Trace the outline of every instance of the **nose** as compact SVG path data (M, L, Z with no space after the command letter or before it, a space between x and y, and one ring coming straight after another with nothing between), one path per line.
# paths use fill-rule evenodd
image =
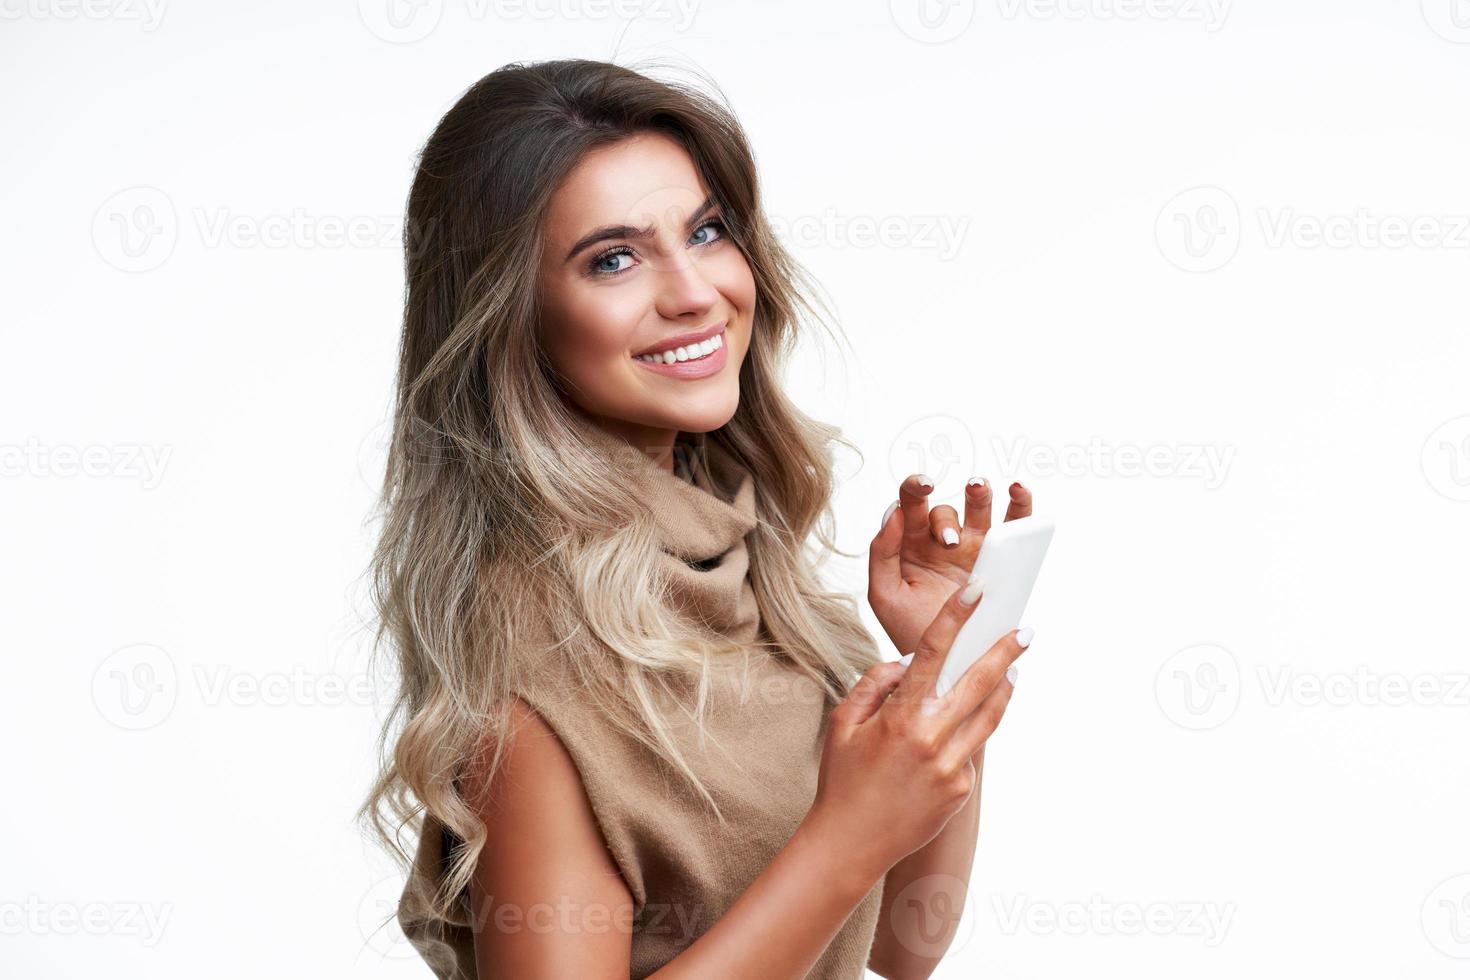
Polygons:
M666 319L702 319L719 302L719 292L701 269L700 263L685 254L676 259L658 263L658 282L655 306L659 314Z

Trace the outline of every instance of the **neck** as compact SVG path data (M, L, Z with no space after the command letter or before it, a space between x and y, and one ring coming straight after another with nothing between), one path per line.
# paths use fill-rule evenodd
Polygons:
M644 452L658 466L668 472L674 472L674 460L673 449L679 430L646 426L613 417L584 413L590 422Z

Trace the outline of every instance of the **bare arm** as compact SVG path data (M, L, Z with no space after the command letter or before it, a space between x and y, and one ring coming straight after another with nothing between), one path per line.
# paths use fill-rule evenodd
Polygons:
M511 718L518 731L490 791L474 792L477 810L491 831L470 887L476 923L475 958L481 977L554 978L627 978L630 967L633 899L605 845L573 761L548 725L529 706L517 701ZM768 866L714 925L652 976L664 980L728 975L803 979L860 902L887 870L852 860L837 843L837 837L814 810Z
M966 903L977 841L986 743L1004 714L1014 690L1013 673L1008 671L975 710L976 723L988 738L969 758L975 774L973 791L963 807L933 840L902 858L885 873L884 896L868 968L891 980L928 977L949 949ZM912 902L926 918L924 932L917 935L906 912ZM938 936L928 933L937 918L944 926Z
M969 800L933 841L900 860L885 874L884 894L868 968L889 980L929 977L949 948L965 906L977 840L983 771L984 746L971 758L976 771L975 788ZM909 917L895 903L917 902L924 910L941 913L928 919L926 925L932 925L936 917L945 924L943 934L933 938L927 934L917 940L907 922ZM895 929L894 912L898 912L899 924Z

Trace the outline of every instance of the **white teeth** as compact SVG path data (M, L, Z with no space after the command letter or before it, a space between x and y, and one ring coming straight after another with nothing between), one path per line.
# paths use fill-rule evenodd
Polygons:
M704 357L723 347L723 332L696 344L678 347L658 353L637 355L637 359L649 362L670 364Z

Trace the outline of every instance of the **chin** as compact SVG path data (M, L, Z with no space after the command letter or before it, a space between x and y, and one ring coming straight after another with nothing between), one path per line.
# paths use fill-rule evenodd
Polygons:
M693 432L708 432L718 429L728 423L734 415L739 403L739 389L735 388L730 392L704 398L699 405L690 405L687 410L679 412L679 420L670 426L680 431Z

